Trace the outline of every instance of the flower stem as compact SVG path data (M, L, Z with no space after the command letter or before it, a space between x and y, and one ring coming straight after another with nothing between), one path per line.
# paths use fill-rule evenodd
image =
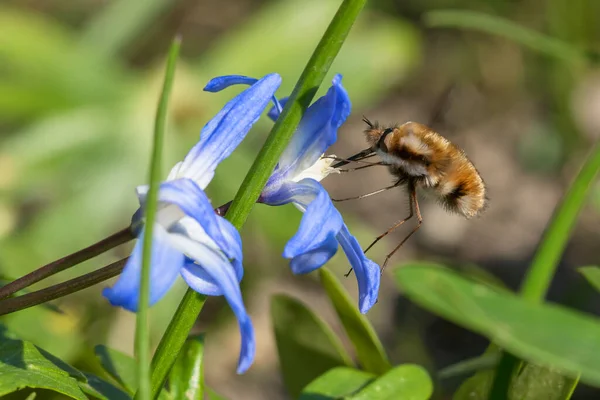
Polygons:
M140 280L140 288L136 324L135 349L138 365L138 389L141 400L149 400L151 395L150 388L150 342L148 324L148 311L150 296L150 274L154 223L158 204L158 194L161 178L161 159L169 97L173 84L176 62L181 42L180 38L176 37L170 47L162 91L156 115L153 144L153 149L150 166L149 187L145 207L145 232L143 237L142 260L142 266Z
M4 315L44 303L79 291L111 278L119 274L126 263L128 258L126 258L87 274L34 292L31 292L21 296L0 301L0 315Z
M539 303L543 301L565 248L570 237L580 211L585 203L589 189L600 172L600 144L597 144L588 157L585 163L566 193L562 201L555 211L554 215L544 235L523 283L521 289L521 295L527 301L534 303ZM513 373L520 360L511 354L504 352L498 368L490 394L490 399L501 399L506 398Z
M92 258L122 244L135 238L128 227L92 245L39 268L24 276L0 288L0 299L4 299L21 290L48 277L72 267Z
M367 0L344 0L341 5L307 64L280 116L276 122L264 145L247 174L228 211L226 217L237 229L241 229L280 157L291 138L306 109L312 100L353 25ZM152 397L156 398L161 391L168 372L171 368L204 303L204 297L188 289L159 346L152 363Z

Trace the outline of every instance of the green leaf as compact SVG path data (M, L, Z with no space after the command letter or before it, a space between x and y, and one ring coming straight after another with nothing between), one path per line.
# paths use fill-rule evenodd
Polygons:
M509 400L536 400L540 399L549 400L566 400L570 399L575 389L578 380L564 377L560 372L554 369L527 363L519 373L518 377L513 379L509 392Z
M396 282L410 299L423 307L456 323L488 337L501 347L518 356L538 364L554 366L570 376L576 377L580 371L582 381L594 385L600 385L600 358L594 356L600 353L600 321L596 318L556 305L532 303L503 291L498 291L488 286L470 281L449 270L436 266L415 268L408 267L396 269L395 274Z
M481 370L492 369L498 364L500 357L499 353L487 353L480 356L461 361L457 363L444 368L439 371L437 375L439 379L447 379L476 372Z
M319 270L321 281L343 325L348 336L352 342L356 351L358 360L365 371L379 375L384 373L392 368L384 349L374 329L366 317L360 313L355 302L349 295L331 271L324 267Z
M171 397L175 400L191 400L195 399L202 400L204 389L204 378L203 373L204 367L203 363L204 343L204 335L198 335L188 340L182 350L169 375L169 390Z
M343 367L338 367L330 370L317 378L302 390L299 400L333 400L341 397L350 395L356 392L373 380L376 376L372 374L351 368Z
M20 340L9 336L3 327L0 327L0 397L24 388L33 388L48 389L75 399L87 400L87 398L78 386L78 380L85 380L84 375L66 363L46 352L29 342Z
M596 266L588 266L584 267L578 268L578 270L584 277L588 282L591 285L598 291L600 291L600 268Z
M306 385L325 372L332 368L340 366L353 366L351 359L344 349L340 341L326 324L300 302L290 297L278 294L271 299L271 311L279 357L284 383L292 398L296 398Z
M395 400L399 399L406 400L429 400L433 392L433 384L426 370L418 365L405 364L394 368L377 379L353 396L348 397L348 400Z
M119 388L108 382L92 374L84 374L88 382L80 382L79 386L83 392L101 400L132 400L131 396Z
M556 210L545 232L523 282L521 290L521 294L524 299L532 303L542 303L552 280L561 257L577 221L578 216L586 201L589 190L600 172L600 144L596 144L587 157L585 162L570 186ZM511 354L504 353L499 364L489 400L503 400L507 395L511 378L519 360Z
M464 381L459 388L454 394L452 398L454 400L489 400L489 394L494 380L495 372L494 370L489 370L485 371L481 371Z
M131 357L118 351L109 348L103 345L99 345L95 347L95 353L99 360L105 371L125 388L130 394L134 393L137 387L136 364L135 360Z

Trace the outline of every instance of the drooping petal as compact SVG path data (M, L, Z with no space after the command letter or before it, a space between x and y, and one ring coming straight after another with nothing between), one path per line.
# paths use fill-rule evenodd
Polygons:
M237 371L240 375L249 368L253 361L255 353L255 340L253 326L245 308L236 274L229 261L222 254L208 247L202 248L190 239L182 235L176 235L174 245L183 251L197 263L186 266L181 272L182 276L191 288L201 293L203 292L205 281L203 277L198 280L198 274L201 270L203 275L209 275L220 288L223 295L229 304L238 321L241 334L241 348Z
M231 86L240 84L245 85L253 85L258 82L258 79L242 75L227 75L214 78L209 81L204 88L204 91L213 92L218 92L227 88Z
M171 288L183 266L184 255L170 244L167 232L159 224L155 224L152 252L150 279L150 306L155 303ZM103 295L115 306L120 306L130 311L137 311L140 285L143 238L143 230L126 265L117 282L112 287L103 289Z
M281 112L281 110L276 107L272 107L269 111L267 115L272 121L276 121L279 116ZM285 97L278 100L282 108L285 107L286 104L289 98L290 97Z
M242 280L243 274L242 260L243 256L240 235L230 222L215 214L212 206L204 191L199 188L194 181L187 179L179 179L172 181L161 183L159 194L159 200L162 204L167 203L176 209L172 211L169 206L162 208L157 215L159 219L163 219L163 224L170 226L169 230L174 233L178 233L186 236L203 246L209 247L216 251L222 251L231 262L235 272L238 282ZM209 275L199 271L197 275L197 280L204 279L202 289L198 291L204 294L216 296L223 294L220 286ZM184 266L193 266L194 260L186 256ZM170 217L172 224L167 223ZM180 209L180 215L175 214ZM196 287L201 287L199 282Z
M172 180L183 177L193 179L204 190L214 175L215 168L221 161L228 157L244 138L251 127L258 119L281 83L281 77L277 74L269 74L259 80L227 103L219 113L205 125L201 133L200 141L193 147L183 161L175 166L169 175L168 180Z
M292 177L314 164L321 156L337 139L337 131L350 114L351 104L349 97L341 82L342 77L338 73L333 80L332 85L325 96L321 97L308 108L290 142L280 158L276 173Z
M336 237L343 224L342 217L333 205L326 190L317 182L311 179L305 179L296 185L305 186L305 190L311 189L317 191L316 197L308 204L297 203L302 207L306 207L298 231L285 246L283 256L291 259L290 265L293 272L297 274L308 273L322 266L336 253L338 245Z
M280 177L277 181L267 185L259 198L258 202L273 206L277 206L292 203L305 206L315 199L319 191L318 185L306 184L315 180L303 180L302 183L286 180ZM302 207L303 212L307 207Z
M176 205L189 217L200 225L209 238L215 242L214 248L220 249L231 259L243 260L240 235L233 225L223 218L215 214L213 207L205 193L192 179L178 179L176 180L162 183L160 187L159 196L160 203L168 203ZM192 227L187 219L184 224L187 222L186 227ZM236 272L241 278L242 270ZM205 241L204 237L199 241ZM190 235L194 239L198 239ZM162 210L158 213L161 214Z
M355 237L350 234L345 224L344 224L337 236L337 238L351 265L354 271L357 281L359 293L359 309L362 314L366 313L377 301L380 283L380 269L378 265L366 257Z
M231 86L242 84L243 85L252 85L259 81L258 79L246 76L240 75L226 75L211 79L207 84L204 89L205 91L214 92L218 92L227 88ZM278 100L276 96L273 96L272 99L274 105L270 113L274 111L279 114L282 110L283 104Z

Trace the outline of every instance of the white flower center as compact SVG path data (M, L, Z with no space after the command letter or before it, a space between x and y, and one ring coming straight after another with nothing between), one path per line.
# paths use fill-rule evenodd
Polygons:
M334 155L331 155L331 158L322 156L312 165L295 176L291 178L292 181L297 182L301 181L302 179L309 178L313 179L319 182L330 174L333 173L341 173L336 169L332 168L331 165L335 160Z

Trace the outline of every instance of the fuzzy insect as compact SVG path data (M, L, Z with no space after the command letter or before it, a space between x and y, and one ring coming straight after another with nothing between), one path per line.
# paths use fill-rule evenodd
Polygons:
M463 150L427 126L416 122L407 122L398 126L384 127L363 118L364 122L368 125L365 134L370 147L353 156L339 162L332 167L338 168L350 162L358 162L378 154L382 161L377 163L371 163L358 169L376 165L386 165L396 181L393 185L365 195L335 201L342 201L367 197L398 186L405 186L410 199L410 212L409 216L397 222L366 248L365 252L375 245L378 241L416 215L418 224L386 258L382 266L382 271L396 251L420 228L423 220L420 212L416 194L416 188L424 189L432 194L446 210L470 218L477 216L484 210L487 202L485 184L479 173L473 164L467 157Z

